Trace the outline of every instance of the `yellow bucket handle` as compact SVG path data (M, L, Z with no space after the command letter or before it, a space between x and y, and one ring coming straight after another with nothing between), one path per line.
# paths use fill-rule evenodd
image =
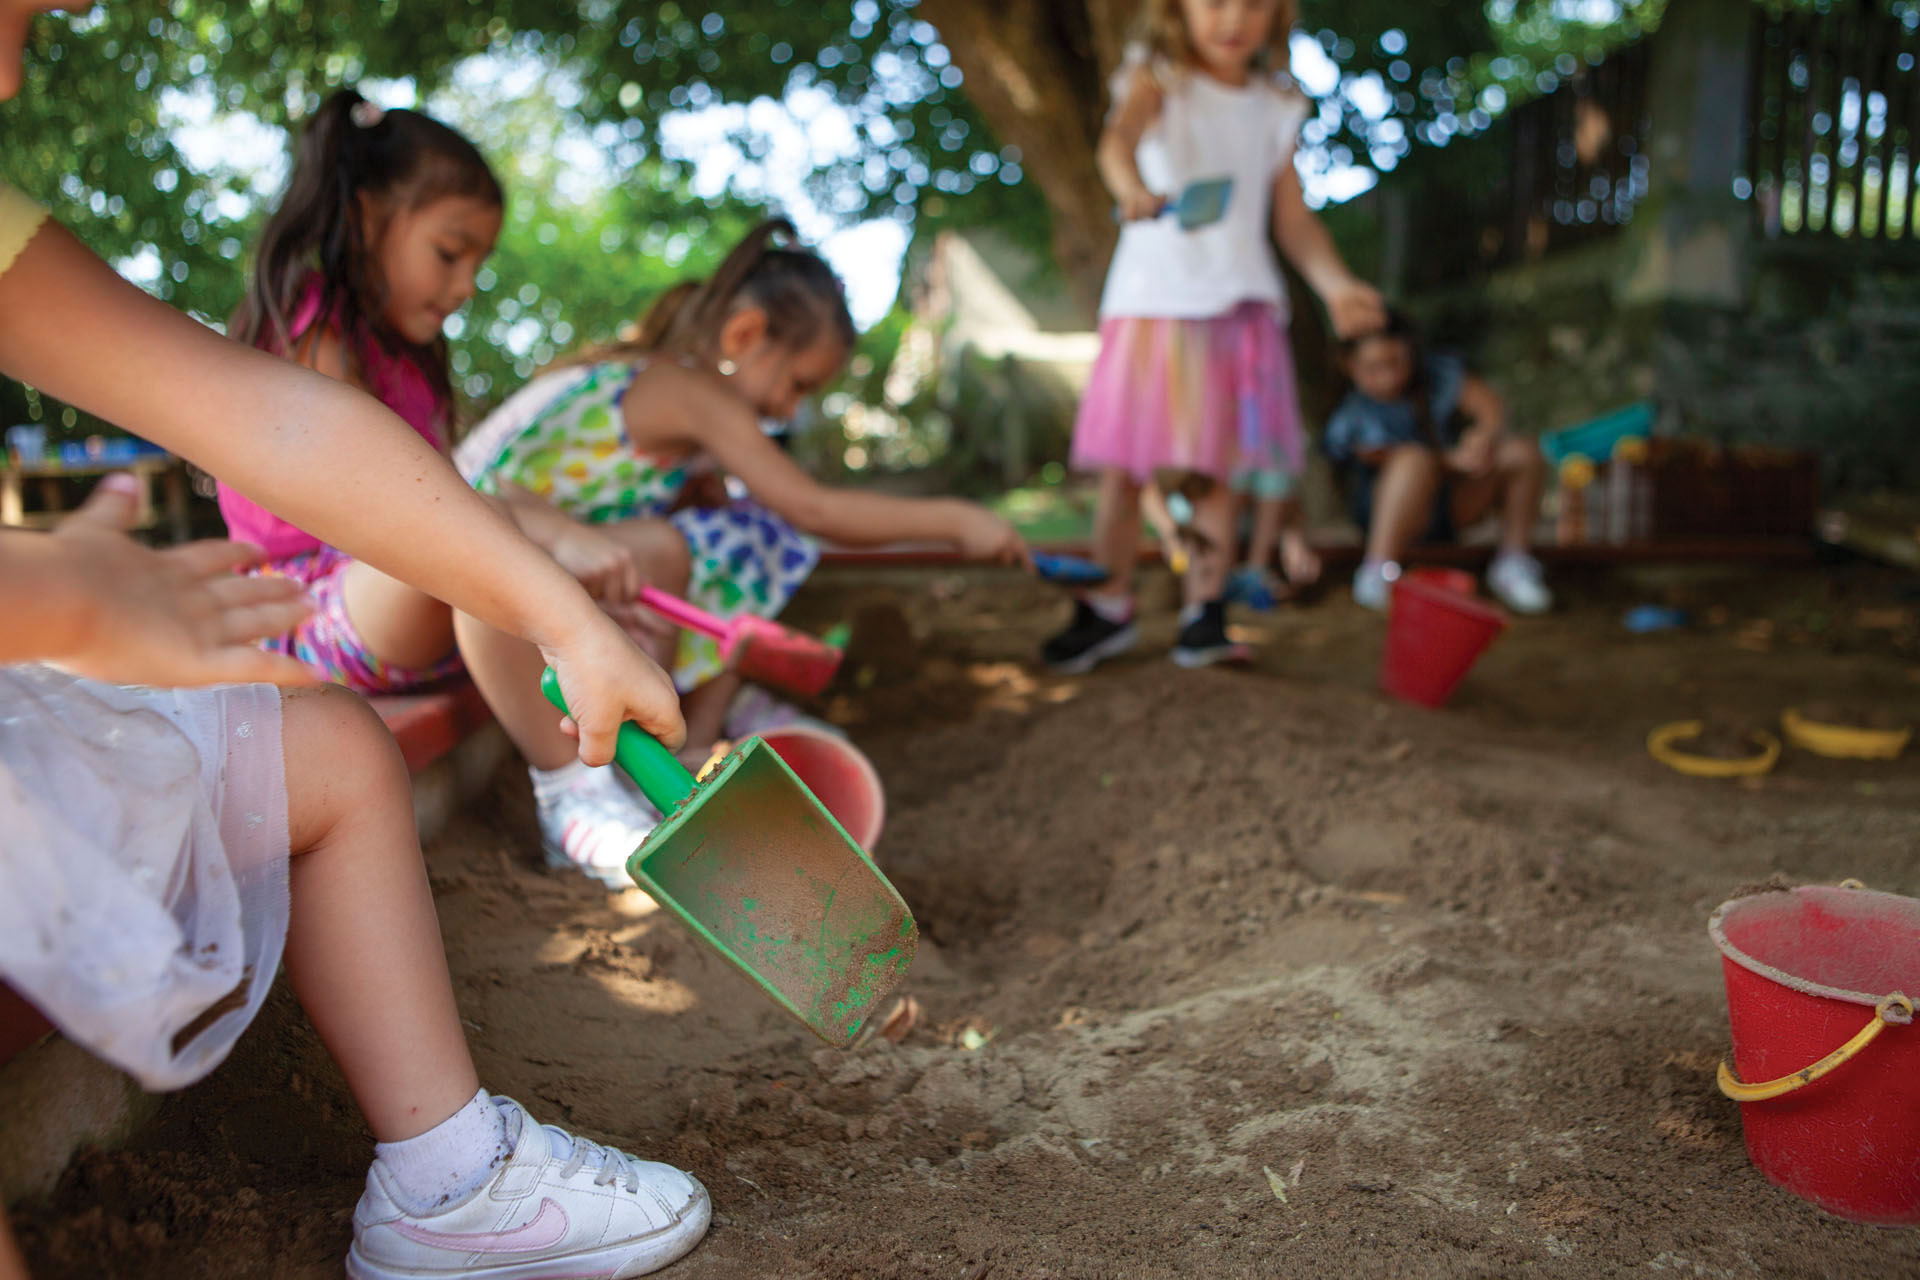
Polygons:
M1766 1082L1746 1083L1740 1082L1724 1060L1718 1069L1718 1085L1723 1094L1738 1102L1756 1102L1772 1099L1794 1091L1828 1074L1851 1059L1870 1044L1890 1023L1907 1024L1913 1021L1915 1009L1913 1001L1903 994L1896 992L1884 998L1876 1008L1874 1018L1858 1033L1836 1050L1801 1071Z

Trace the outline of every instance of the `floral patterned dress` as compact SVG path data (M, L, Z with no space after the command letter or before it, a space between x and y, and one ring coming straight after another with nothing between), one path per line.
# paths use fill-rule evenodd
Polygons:
M690 457L667 458L636 450L625 435L621 405L645 363L603 363L562 370L536 379L484 420L455 450L455 462L464 477L481 492L495 492L503 481L538 495L575 520L595 524L646 518L669 519L685 538L692 556L688 600L718 617L777 617L818 561L818 547L776 515L747 500L715 508L673 510L688 482ZM673 675L683 693L711 679L723 669L715 640L683 631Z

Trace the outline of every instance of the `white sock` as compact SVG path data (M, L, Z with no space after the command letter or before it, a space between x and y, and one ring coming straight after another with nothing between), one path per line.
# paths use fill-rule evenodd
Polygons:
M468 1198L488 1181L497 1165L510 1154L504 1117L483 1088L452 1116L420 1135L395 1143L376 1143L375 1154L391 1175L396 1202L406 1213L422 1217Z
M1130 621L1133 614L1133 597L1128 593L1090 593L1081 597L1093 611L1107 621L1117 625Z
M1496 554L1490 568L1496 569L1506 564L1517 562L1526 563L1533 559L1530 552L1524 549L1501 548Z

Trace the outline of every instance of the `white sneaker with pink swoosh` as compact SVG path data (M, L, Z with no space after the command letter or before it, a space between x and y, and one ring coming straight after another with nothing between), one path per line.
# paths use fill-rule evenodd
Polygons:
M518 1103L497 1096L492 1099L505 1113L512 1152L487 1183L465 1201L426 1216L408 1213L400 1208L380 1160L369 1169L367 1188L354 1212L354 1237L345 1268L352 1280L420 1280L443 1277L473 1277L488 1280L625 1280L661 1269L690 1251L706 1233L712 1212L708 1195L697 1179L668 1165L644 1161L535 1122Z

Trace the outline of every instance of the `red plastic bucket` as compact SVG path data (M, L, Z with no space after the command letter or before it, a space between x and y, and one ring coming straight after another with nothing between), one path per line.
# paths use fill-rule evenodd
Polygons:
M1845 1219L1877 1225L1920 1225L1920 1030L1912 1026L1912 1005L1901 993L1920 993L1920 900L1857 889L1806 887L1725 902L1712 916L1708 931L1722 952L1733 1045L1733 1068L1721 1067L1721 1090L1740 1101L1747 1149L1752 1162L1769 1180Z
M1437 567L1423 567L1407 571L1406 578L1444 590L1471 597L1477 593L1477 581L1472 573L1460 569Z
M827 730L804 724L794 724L759 734L821 802L862 849L871 851L881 834L885 813L884 791L878 773L865 755L849 741Z
M1403 576L1394 585L1379 682L1382 689L1393 696L1436 709L1444 704L1481 654L1509 624L1504 613L1448 586L1436 585L1420 574Z

